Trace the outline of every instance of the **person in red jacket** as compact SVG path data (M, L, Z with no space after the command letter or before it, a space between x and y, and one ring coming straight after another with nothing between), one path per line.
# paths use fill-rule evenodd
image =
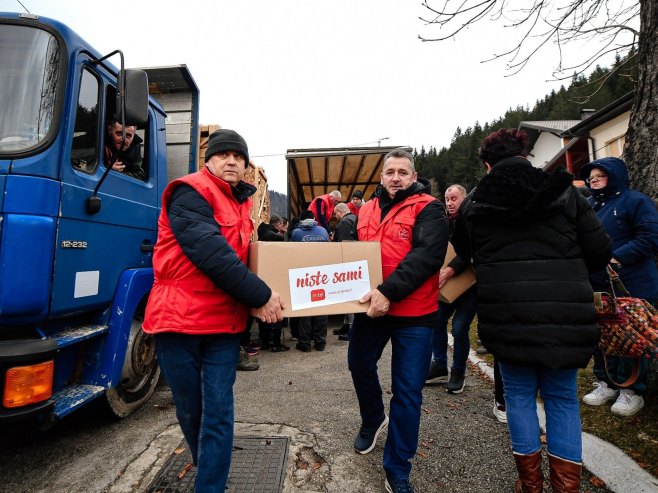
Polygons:
M349 337L348 362L359 405L362 423L354 444L357 453L366 454L374 449L378 435L388 426L388 434L384 450L383 464L386 475L385 490L390 493L414 493L409 481L411 469L410 460L415 456L418 442L423 387L431 359L433 327L438 324L438 297L439 273L447 250L448 228L443 204L430 195L430 183L426 180L417 178L412 155L404 149L395 149L385 156L380 185L373 199L362 205L357 226L359 241L380 241L383 275L383 283L366 294L360 301L371 303L366 314L356 314ZM377 372L377 362L390 339L393 347L391 370L393 395L390 404L390 425L382 397L382 391Z
M339 190L334 190L328 194L327 194L316 197L311 203L308 208L313 214L315 219L327 232L330 236L332 233L329 222L333 214L335 205L341 201L342 196Z
M351 200L347 205L351 213L358 217L360 209L364 203L363 198L363 194L360 190L356 190L352 195Z
M172 181L164 191L158 225L158 237L153 256L155 282L148 300L143 328L146 333L154 334L159 363L173 394L178 420L191 452L197 471L195 489L197 493L223 492L227 483L233 442L233 390L240 347L240 334L245 330L249 312L261 321L272 323L282 320L282 303L278 295L246 267L248 248L253 226L250 216L251 197L256 187L242 181L248 160L248 149L245 140L233 130L221 129L210 136L203 170Z

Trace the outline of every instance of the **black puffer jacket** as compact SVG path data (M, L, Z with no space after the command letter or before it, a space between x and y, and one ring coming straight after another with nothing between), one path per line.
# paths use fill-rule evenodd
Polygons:
M594 317L593 293L588 280L588 270L601 268L610 260L611 243L598 219L585 198L571 184L572 176L564 171L548 174L534 167L525 159L516 157L503 160L496 164L464 202L459 212L468 228L456 227L453 242L459 256L474 259L477 275L479 336L485 346L502 362L522 366L558 368L586 367L600 335Z

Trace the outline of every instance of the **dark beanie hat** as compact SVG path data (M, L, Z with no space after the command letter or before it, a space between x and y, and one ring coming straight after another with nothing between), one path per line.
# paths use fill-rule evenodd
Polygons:
M242 154L245 160L247 166L249 162L249 156L247 144L243 137L233 130L225 129L221 129L212 133L209 137L205 157L205 163L215 154L222 152L232 151Z
M356 198L355 197L362 200L363 198L363 193L361 191L357 190L352 194L352 198Z

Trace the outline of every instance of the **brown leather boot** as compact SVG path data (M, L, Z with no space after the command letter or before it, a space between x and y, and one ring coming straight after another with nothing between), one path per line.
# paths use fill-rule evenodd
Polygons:
M542 493L543 489L544 479L541 464L542 456L540 451L527 455L513 453L516 462L516 466L519 474L519 478L515 484L515 493Z
M581 480L582 464L562 459L549 454L550 476L550 483L555 493L579 493Z

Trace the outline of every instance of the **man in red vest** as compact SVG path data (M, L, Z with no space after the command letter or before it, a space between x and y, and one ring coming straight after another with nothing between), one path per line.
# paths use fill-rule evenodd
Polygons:
M380 241L383 273L383 283L365 295L360 302L371 302L367 314L357 314L350 334L348 362L359 404L362 423L354 444L357 453L366 454L374 449L378 435L388 426L388 433L383 456L383 464L386 475L385 490L390 493L414 493L409 478L411 467L410 462L417 450L423 387L430 362L432 347L432 329L438 324L438 294L439 272L444 260L448 241L448 227L443 204L429 194L431 186L427 180L417 178L412 155L403 149L396 149L385 156L380 185L373 199L362 205L357 226L359 241ZM390 403L390 422L385 410L377 369L377 363L389 339L393 347L391 369L393 394Z
M351 213L358 217L360 209L364 203L363 198L363 194L360 190L356 190L352 195L351 200L347 205Z
M143 328L146 333L154 334L160 366L173 393L178 419L197 468L195 491L199 493L223 492L227 483L233 442L233 390L240 347L240 334L246 329L248 312L263 322L272 323L282 320L282 305L279 295L246 268L248 249L253 226L250 216L251 196L256 190L254 186L242 181L249 158L247 144L235 131L223 129L210 135L204 170L173 180L163 192L162 208L158 222L158 237L153 256L155 281L148 301Z
M326 230L330 236L332 233L329 222L333 214L335 205L341 201L342 196L339 190L334 190L328 194L327 194L316 197L309 206L308 209L313 212L315 220Z

